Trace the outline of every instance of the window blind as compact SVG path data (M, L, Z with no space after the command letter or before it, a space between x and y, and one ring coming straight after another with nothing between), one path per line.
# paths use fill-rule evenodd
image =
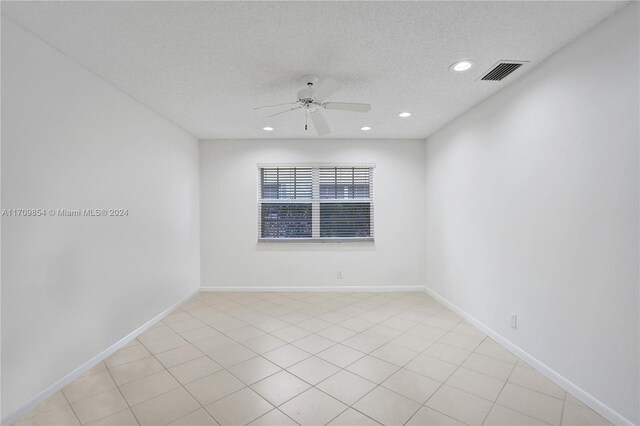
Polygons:
M277 166L259 167L258 210L258 239L262 241L300 241L373 240L374 235L373 218L373 167L357 165L350 166L338 165L303 166Z

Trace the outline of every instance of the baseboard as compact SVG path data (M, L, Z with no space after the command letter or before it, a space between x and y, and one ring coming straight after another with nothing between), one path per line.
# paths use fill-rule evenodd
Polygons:
M426 292L436 300L475 326L501 345L533 367L539 372L552 381L570 393L576 398L611 422L616 425L633 425L633 423L622 415L575 384L513 343L478 320L464 311L448 300L429 288L425 287Z
M303 292L307 291L314 292L401 292L424 291L424 286L340 286L328 285L326 286L266 286L262 287L254 286L207 286L201 287L201 291L206 292Z
M118 350L166 316L179 306L195 296L199 291L199 289L187 297L170 306L135 330L109 347L93 357L76 369L54 383L38 394L29 402L2 419L1 426L11 425L38 405L48 399L54 394Z

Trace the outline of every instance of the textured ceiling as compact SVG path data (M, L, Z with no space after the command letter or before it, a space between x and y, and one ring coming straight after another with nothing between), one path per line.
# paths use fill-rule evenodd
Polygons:
M328 100L371 103L374 109L366 114L336 111L324 111L335 138L424 138L478 102L517 79L548 56L626 4L622 2L478 2L83 2L1 2L2 13L102 78L200 138L282 138L317 137L313 130L303 131L304 113L298 111L263 120L252 108L261 105L294 101L303 74L331 75L345 86ZM477 81L494 63L503 59L531 61L503 82ZM448 68L455 60L473 59L477 65L466 73L454 74ZM396 117L402 110L414 113L408 120ZM261 129L268 125L277 129L269 134ZM358 128L371 125L374 129L365 133Z

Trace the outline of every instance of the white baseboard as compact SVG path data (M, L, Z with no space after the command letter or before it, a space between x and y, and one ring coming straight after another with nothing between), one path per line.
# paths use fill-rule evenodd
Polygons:
M201 291L206 292L306 292L304 291L313 292L401 292L424 291L424 286L340 286L328 285L326 286L266 286L262 287L256 286L209 286L201 287Z
M576 398L611 422L616 425L633 425L633 423L622 415L575 384L513 343L458 307L454 304L429 288L425 287L427 293L439 302L475 326L511 352L529 364L546 377L567 391Z
M199 291L199 289L187 297L172 305L144 324L132 332L109 347L93 357L79 367L57 381L38 394L29 402L2 419L1 424L3 426L12 424L33 409L39 404L50 398L54 394L118 350L166 316L179 306L194 297Z

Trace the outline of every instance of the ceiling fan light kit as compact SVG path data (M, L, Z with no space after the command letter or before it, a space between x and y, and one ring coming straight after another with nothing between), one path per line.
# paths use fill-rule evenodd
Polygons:
M363 103L327 102L325 100L339 90L341 86L338 81L330 77L326 77L318 84L318 77L311 75L304 75L303 80L307 87L299 91L297 95L298 100L294 102L264 106L253 108L256 110L280 106L292 106L289 108L279 112L268 115L265 118L271 117L292 111L302 109L305 113L305 130L308 130L307 121L307 116L311 120L318 135L323 136L331 133L331 130L322 113L324 109L364 113L371 111L371 105Z

